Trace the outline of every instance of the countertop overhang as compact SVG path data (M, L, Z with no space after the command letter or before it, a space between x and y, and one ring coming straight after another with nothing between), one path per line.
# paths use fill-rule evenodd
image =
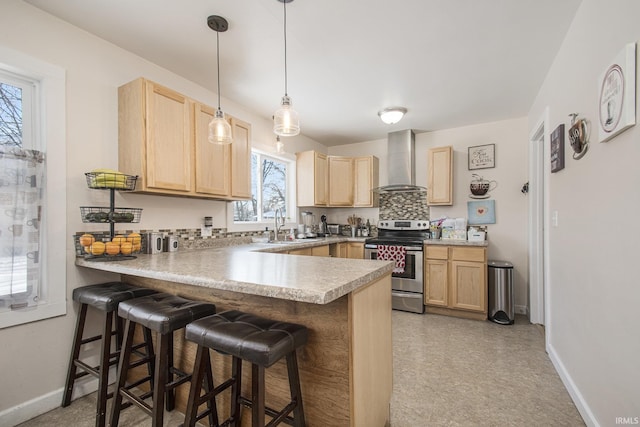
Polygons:
M392 272L394 262L383 261L290 255L276 252L353 240L345 238L327 238L307 242L303 241L287 244L257 243L206 249L200 249L154 254L138 254L136 259L121 261L93 261L76 257L76 265L103 271L180 283L208 288L316 304L327 304Z

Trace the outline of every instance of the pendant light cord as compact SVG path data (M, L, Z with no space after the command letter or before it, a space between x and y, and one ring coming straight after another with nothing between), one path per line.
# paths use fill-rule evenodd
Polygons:
M216 31L216 39L217 45L216 49L217 53L217 92L218 106L218 110L220 110L220 73L219 48L219 33L220 32Z
M287 0L283 0L284 20L284 66L285 88L285 96L288 96L287 91L288 93L287 82L287 36L286 32L287 26L286 9L286 6Z

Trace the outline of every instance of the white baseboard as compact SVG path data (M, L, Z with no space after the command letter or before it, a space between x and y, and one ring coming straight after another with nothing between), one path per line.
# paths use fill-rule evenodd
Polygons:
M514 308L514 310L516 314L527 315L528 313L528 309L526 305L515 305Z
M586 425L590 427L600 427L597 421L581 393L567 371L564 365L551 344L549 344L547 350L548 350L548 354L560 378L571 397Z
M24 402L0 412L0 426L15 426L54 409L61 405L64 389L64 387L28 401ZM73 400L96 391L98 387L98 381L96 377L88 381L77 381L74 387Z

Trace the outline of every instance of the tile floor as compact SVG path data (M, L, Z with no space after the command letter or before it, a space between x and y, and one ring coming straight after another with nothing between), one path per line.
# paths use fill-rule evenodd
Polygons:
M544 330L539 326L529 324L525 318L518 316L515 325L507 326L435 315L422 315L393 311L394 346L394 386L391 407L391 427L490 426L580 426L585 425L553 367L544 349ZM62 426L93 427L94 421L95 393L75 401L68 408L58 408L24 423L20 427ZM120 427L141 427L150 425L149 419L135 407L122 412ZM175 411L165 415L165 425L176 426L183 422L182 414Z

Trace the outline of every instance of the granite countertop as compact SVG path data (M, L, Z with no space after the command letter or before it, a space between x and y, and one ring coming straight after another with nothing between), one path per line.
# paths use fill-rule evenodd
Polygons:
M242 293L317 304L327 304L371 282L391 273L395 263L388 261L382 261L290 255L275 252L349 241L364 242L365 238L331 237L296 241L292 243L253 243L215 248L162 253L153 255L138 254L136 259L120 261L90 261L83 258L76 258L76 265L89 268L117 273Z
M467 246L488 247L488 241L469 241L465 240L443 239L427 239L423 241L425 245L436 245L459 246Z

